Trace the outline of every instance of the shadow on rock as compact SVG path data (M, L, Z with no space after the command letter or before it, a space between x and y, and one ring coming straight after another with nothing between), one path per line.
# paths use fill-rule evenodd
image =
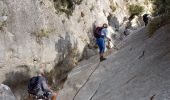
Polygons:
M80 59L80 54L78 48L78 44L76 38L73 37L75 36L70 36L70 34L66 33L65 37L60 37L60 38L57 43L56 41L55 48L58 53L56 57L55 62L57 62L54 68L51 72L47 73L46 74L49 81L49 82L54 90L59 90L57 89L62 88L63 84L67 78L68 73L77 65L78 61L79 57Z
M26 65L19 65L21 66L17 66L16 69L11 72L7 73L6 76L6 80L2 83L9 86L14 93L16 97L23 98L27 93L27 84L31 76L29 74L29 67Z
M29 71L28 66L24 65L20 65L22 66L18 66L17 65L16 70L13 71L6 74L6 79L3 83L11 87L14 87L20 83L22 83L28 81L28 80L30 77L28 73Z

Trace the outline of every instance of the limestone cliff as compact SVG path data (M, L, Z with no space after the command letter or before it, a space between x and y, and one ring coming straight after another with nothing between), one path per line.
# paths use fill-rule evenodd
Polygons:
M0 84L0 94L1 92L0 96L0 100L16 100L16 99L9 87L3 84Z
M41 64L45 64L44 70L45 68L48 73L53 69L55 69L54 74L57 71L61 72L59 68L63 67L70 70L76 65L78 61L84 58L88 58L96 54L97 50L93 48L94 39L92 33L93 35L93 29L95 25L101 26L104 23L109 23L113 31L110 34L115 44L116 44L125 37L125 33L129 34L144 24L140 21L140 17L136 17L131 21L131 25L127 29L126 24L129 19L127 19L131 16L128 11L128 6L132 4L138 4L144 6L144 12L151 11L150 4L146 3L146 0L85 0L11 0L0 0L0 83L4 83L10 85L10 87L15 88L22 85L26 83L31 76L35 75L36 71L40 66ZM59 77L54 75L53 74L54 78ZM54 83L58 81L54 79ZM68 73L68 70L64 71ZM17 93L21 91L15 91ZM53 76L48 76L51 78Z

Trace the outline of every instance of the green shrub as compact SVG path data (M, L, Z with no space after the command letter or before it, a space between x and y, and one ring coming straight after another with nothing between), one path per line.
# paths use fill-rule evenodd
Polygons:
M169 13L170 11L170 0L150 0L155 6L154 5L154 10L153 14L156 14L154 15L158 14Z
M113 13L114 12L116 11L116 6L113 4L111 5L110 6L110 7Z
M170 15L162 15L162 16L155 18L150 22L148 27L149 29L149 37L152 37L157 29L158 29L163 26L167 24L170 24Z
M117 4L116 2L116 7L114 1L113 0L109 0L110 2L110 10L111 8L112 12L115 12Z
M49 37L48 36L52 31L53 30L46 29L42 29L36 32L33 32L32 34L39 38L45 37Z
M144 10L144 7L139 5L136 5L132 4L131 6L130 4L128 8L130 15L137 15L141 14Z
M73 6L74 6L72 1L70 0L54 0L54 6L58 14L59 13L65 13L69 19L69 16L71 16L74 9Z
M53 0L55 9L56 9L57 13L61 13L59 12L64 13L67 15L68 19L70 15L71 16L73 12L74 8L75 10L75 5L80 5L83 0Z
M7 22L5 21L1 23L0 24L0 30L4 30L2 29L7 26Z

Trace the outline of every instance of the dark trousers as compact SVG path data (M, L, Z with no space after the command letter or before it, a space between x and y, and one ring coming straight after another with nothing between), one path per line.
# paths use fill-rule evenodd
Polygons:
M147 26L148 22L148 20L144 20L145 26Z

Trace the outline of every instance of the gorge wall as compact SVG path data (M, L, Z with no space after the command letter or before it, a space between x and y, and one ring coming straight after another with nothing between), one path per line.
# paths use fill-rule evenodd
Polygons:
M96 54L97 50L93 48L94 40L93 35L93 29L95 25L101 26L104 23L109 23L111 27L112 31L111 36L115 44L121 40L125 37L124 33L126 26L126 22L130 16L128 9L128 5L133 4L139 4L144 6L144 12L147 13L151 10L151 5L144 0L72 0L32 0L0 0L0 83L4 83L8 85L12 88L16 87L20 84L25 84L31 76L35 75L37 69L42 66L48 73L53 69L61 71L58 66L62 65L61 66L69 70L76 65L76 63L84 58L88 58ZM129 33L131 33L139 27L144 24L139 20L134 19L131 26L128 30Z

